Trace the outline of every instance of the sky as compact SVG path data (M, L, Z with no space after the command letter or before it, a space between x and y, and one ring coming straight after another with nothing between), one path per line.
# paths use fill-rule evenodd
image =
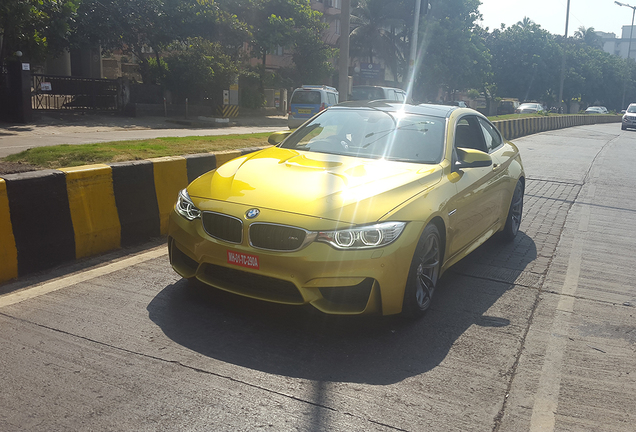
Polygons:
M563 35L565 31L567 0L480 0L482 4L478 9L483 16L482 26L489 27L491 31L504 23L508 26L515 24L526 16L550 33ZM568 36L573 36L574 32L582 26L586 28L593 27L595 31L615 33L617 37L621 37L622 26L630 26L632 19L632 9L616 5L613 0L570 0L570 13L568 29ZM636 0L619 0L620 2L636 6Z

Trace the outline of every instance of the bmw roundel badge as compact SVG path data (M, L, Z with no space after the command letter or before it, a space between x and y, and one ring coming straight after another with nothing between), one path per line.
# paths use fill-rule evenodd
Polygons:
M249 219L253 219L257 217L260 213L260 210L256 208L251 208L253 209L249 209L245 214L246 218Z

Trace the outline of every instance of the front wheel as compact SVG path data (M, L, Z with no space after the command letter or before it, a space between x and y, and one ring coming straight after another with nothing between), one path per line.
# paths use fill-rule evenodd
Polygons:
M424 315L430 306L440 272L442 256L442 251L439 231L435 225L431 224L425 228L416 248L410 268L404 295L402 314L411 318L417 318Z
M626 130L627 129L623 124L621 127L622 130Z
M516 185L504 228L502 234L503 239L507 241L512 241L518 233L521 221L523 210L524 184L522 180L519 180Z

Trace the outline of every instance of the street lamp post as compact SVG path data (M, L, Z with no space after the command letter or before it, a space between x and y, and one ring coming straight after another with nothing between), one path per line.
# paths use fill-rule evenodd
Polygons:
M630 31L630 36L628 46L627 60L629 60L631 51L631 47L633 31L634 23L634 18L636 14L636 6L631 6L631 5L615 1L615 4L631 8L633 12L632 15L632 21ZM622 107L626 106L625 105L625 101L626 85L627 78L625 78L624 87L624 89L622 101Z
M565 76L566 51L567 45L567 39L569 19L570 0L568 0L567 5L566 14L565 31L563 49L564 50L563 55L562 61L560 78L559 99L558 101L559 105L559 112L563 114L563 91Z

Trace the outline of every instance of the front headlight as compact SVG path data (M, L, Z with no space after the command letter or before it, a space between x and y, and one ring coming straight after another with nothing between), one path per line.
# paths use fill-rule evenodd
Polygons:
M401 234L407 222L385 222L372 225L332 231L318 232L316 240L321 242L325 242L338 249L363 249L383 247L395 241Z
M198 218L202 215L199 209L195 207L188 194L185 188L179 192L177 201L175 206L175 210L182 216L188 220L193 220Z

